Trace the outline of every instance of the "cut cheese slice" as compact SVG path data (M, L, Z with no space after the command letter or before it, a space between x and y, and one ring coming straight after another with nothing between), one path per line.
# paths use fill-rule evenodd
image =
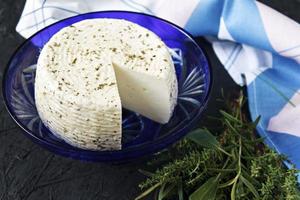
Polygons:
M38 60L35 87L36 106L41 119L48 128L59 137L71 144L80 148L102 150L112 150L121 149L121 140L122 136L121 129L122 106L160 123L167 123L171 116L177 100L177 81L174 67L167 46L152 32L136 24L124 20L110 19L93 19L79 22L63 29L54 35L42 50Z

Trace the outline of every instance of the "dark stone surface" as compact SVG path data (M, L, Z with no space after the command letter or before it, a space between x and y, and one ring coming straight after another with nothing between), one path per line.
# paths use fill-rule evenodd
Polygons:
M9 116L4 107L2 98L1 96L0 107L0 200L19 200L23 199L36 200L46 199L53 200L78 200L82 199L87 200L99 199L104 200L130 200L137 196L140 192L137 186L145 178L137 170L145 167L147 159L143 158L127 164L112 165L108 164L85 162L73 160L55 155L43 149L32 142L22 134L22 130L18 127ZM23 0L0 0L0 77L7 62L13 51L25 40L15 32L15 27L20 15L25 1ZM205 115L209 115L213 116L217 115L218 109L222 107L222 103L215 101L220 95L220 88L224 88L224 92L235 91L239 89L232 81L220 64L213 52L209 44L202 39L198 39L199 43L205 48L211 61L215 83L212 92L211 100ZM273 1L262 0L267 4L300 22L300 0L291 0L281 1L271 0Z

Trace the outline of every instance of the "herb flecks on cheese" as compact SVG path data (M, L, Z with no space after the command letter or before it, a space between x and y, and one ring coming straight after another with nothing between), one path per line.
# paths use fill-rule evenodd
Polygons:
M82 148L91 149L112 150L121 149L122 106L160 123L168 123L177 100L177 81L174 67L167 46L152 32L136 24L124 20L110 19L93 19L79 22L61 30L52 37L42 50L38 61L35 88L36 105L40 116L46 126L59 137L73 145Z

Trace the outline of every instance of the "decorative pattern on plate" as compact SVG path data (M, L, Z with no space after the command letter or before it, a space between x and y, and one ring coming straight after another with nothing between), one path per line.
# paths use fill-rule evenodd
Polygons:
M38 130L40 135L43 136L42 132L41 131L42 124L37 112L35 104L34 97L33 93L31 91L34 86L35 73L36 69L36 64L30 66L23 69L18 75L19 76L21 81L19 82L15 81L13 86L12 89L11 104L15 111L16 115L21 122L26 125L28 129L32 131L36 129Z
M182 77L183 81L184 80L183 84L179 86L178 104L179 106L185 114L186 118L190 120L192 112L191 114L189 107L185 104L190 104L194 109L200 106L201 106L200 100L197 99L200 99L196 97L198 97L205 92L204 87L205 89L204 75L201 69L195 67L187 76L188 77ZM187 70L185 65L182 67L185 68L181 71L185 71Z
M201 106L201 101L205 93L206 82L205 81L205 75L203 71L201 66L194 66L191 71L187 67L185 58L182 55L182 51L179 49L172 49L170 50L172 57L173 61L175 65L176 71L182 72L178 78L178 96L177 105L175 108L173 116L169 122L169 123L160 127L159 131L155 134L154 138L156 137L160 138L168 135L179 130L184 126L186 122L193 118Z

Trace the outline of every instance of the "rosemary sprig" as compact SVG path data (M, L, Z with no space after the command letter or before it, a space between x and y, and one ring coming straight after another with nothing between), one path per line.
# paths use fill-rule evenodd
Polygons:
M297 171L295 168L287 169L283 163L284 161L288 162L284 156L278 154L263 144L261 138L257 138L255 132L255 128L259 121L259 118L253 122L248 122L246 117L242 110L244 102L243 95L239 95L241 96L228 104L230 109L221 112L222 117L219 119L223 125L222 132L216 137L207 129L198 129L190 133L187 138L181 141L173 148L169 151L158 156L166 163L163 167L159 167L154 173L146 173L150 176L144 182L140 184L140 188L146 191L135 199L141 199L155 191L159 191L155 199L164 200L184 199L195 200L232 199L256 199L271 200L276 199L293 200L300 199L296 175ZM159 162L151 162L149 166L159 165Z

